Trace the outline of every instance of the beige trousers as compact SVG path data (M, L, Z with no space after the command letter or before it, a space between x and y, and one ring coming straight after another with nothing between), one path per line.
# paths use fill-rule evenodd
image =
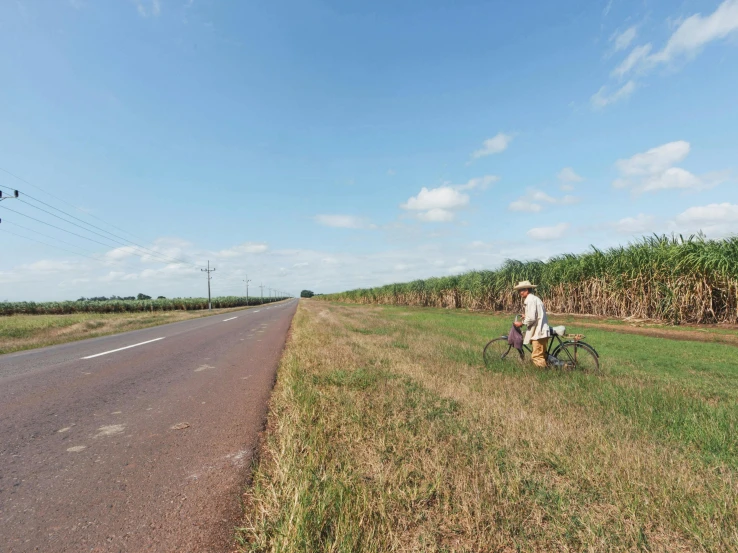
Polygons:
M535 366L542 368L546 368L547 364L547 353L546 353L548 342L548 338L544 338L537 340L531 340L532 348L532 361Z

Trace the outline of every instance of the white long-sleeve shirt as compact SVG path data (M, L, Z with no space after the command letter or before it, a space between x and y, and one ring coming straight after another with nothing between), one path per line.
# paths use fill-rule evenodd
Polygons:
M541 299L532 293L529 293L524 302L525 307L524 322L527 328L524 340L524 344L529 344L531 340L536 340L544 338L548 338L550 333L546 311Z

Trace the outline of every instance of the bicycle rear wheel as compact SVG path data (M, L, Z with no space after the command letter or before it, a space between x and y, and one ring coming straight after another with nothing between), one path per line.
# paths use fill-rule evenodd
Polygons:
M587 372L596 373L600 373L600 367L598 355L592 347L585 343L581 342L564 342L554 351L553 355L560 361L565 364L566 368Z
M522 363L524 360L524 350L517 350L507 343L507 336L502 336L488 342L484 349L483 353L484 363L488 367L495 363L503 362L510 363Z

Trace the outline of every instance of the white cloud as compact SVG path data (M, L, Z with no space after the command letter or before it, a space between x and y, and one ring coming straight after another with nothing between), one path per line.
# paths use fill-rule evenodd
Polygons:
M568 223L561 223L554 226L548 227L539 227L530 229L526 234L529 237L536 240L554 240L562 238L570 226Z
M500 153L506 150L513 137L511 135L500 132L495 136L484 141L481 148L472 153L472 158L476 159L494 154Z
M223 250L216 253L216 257L223 258L241 257L248 254L257 254L266 252L268 248L267 244L261 243L246 242L246 243Z
M490 175L486 175L484 176L470 179L466 184L460 185L456 185L453 187L457 190L467 190L478 189L483 190L492 184L500 180L500 176Z
M615 51L620 51L626 49L632 42L636 38L637 34L637 30L636 26L632 26L627 29L621 33L616 33L611 36L610 41L614 43L614 47Z
M394 176L396 174L395 170L391 169L388 169L387 174L389 176Z
M524 197L514 201L509 204L508 210L512 211L521 212L539 212L542 210L542 206L540 204L534 203Z
M315 216L314 220L321 225L336 228L363 229L369 229L376 228L376 226L369 223L365 218L349 215L345 215L335 214L331 215L327 214L320 214Z
M608 94L607 87L603 86L590 98L591 105L595 108L600 109L605 107L608 105L628 97L635 91L636 83L632 80L631 80L611 94Z
M135 5L140 16L146 18L152 16L158 16L161 12L161 4L160 0L132 0Z
M668 63L679 57L692 57L697 54L702 47L713 41L725 38L738 30L738 0L724 0L713 13L705 17L698 13L682 21L671 36L663 49L651 56L649 61L653 63Z
M446 209L438 208L434 208L427 211L419 213L417 217L419 220L427 222L450 222L454 220L455 216L454 212Z
M628 73L635 67L638 66L648 59L648 56L652 49L651 43L635 47L625 59L611 72L611 76L619 78L623 78Z
M402 209L411 210L454 209L465 207L469 202L469 196L460 192L455 188L451 186L441 186L441 187L430 189L423 187L417 196L409 198L407 202L401 205Z
M692 207L675 217L674 225L677 232L692 232L703 231L709 238L719 238L738 233L738 204L731 204L726 202Z
M572 191L576 188L573 185L569 184L563 184L559 186L562 191Z
M685 141L675 141L651 149L643 153L637 154L627 159L621 159L616 162L616 166L621 173L625 176L631 176L650 175L662 172L685 159L689 153L691 148L690 144Z
M612 71L611 76L620 79L632 72L645 76L661 65L672 64L677 61L693 59L709 43L738 34L738 0L724 0L711 14L704 16L698 13L680 21L664 47L659 51L653 53L653 45L648 43L635 47L625 59ZM601 108L630 94L635 90L635 83L631 80L617 93L607 97L605 85L592 98L592 106ZM630 37L624 35L621 44L630 44L635 36ZM622 90L623 94L618 95Z
M484 190L492 184L498 181L500 177L493 175L487 175L480 177L472 178L464 184L455 185L450 183L431 189L424 186L417 195L410 198L400 206L403 210L422 212L415 215L417 219L426 222L449 222L455 220L455 211L467 207L470 201L470 196L462 191L477 190Z
M527 191L526 195L512 202L508 206L508 210L512 211L533 212L540 212L544 208L542 204L557 205L571 205L579 202L579 198L572 195L566 195L561 198L555 198L544 192L539 190L532 189Z
M559 172L557 176L560 182L565 183L569 183L582 182L584 179L580 176L570 167L565 167Z
M624 218L612 224L612 226L617 233L629 235L648 233L654 231L655 220L655 216L646 215L641 213L635 217L630 217Z
M728 179L728 174L724 172L715 172L700 176L695 175L688 171L675 165L685 159L690 151L690 144L685 141L674 141L649 150L626 159L618 160L615 164L622 176L613 182L613 186L617 188L629 188L638 193L672 189L690 190L701 190L714 187Z

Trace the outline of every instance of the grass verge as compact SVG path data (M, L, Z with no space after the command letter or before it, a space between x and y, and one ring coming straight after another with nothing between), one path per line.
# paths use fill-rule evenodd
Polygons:
M0 354L59 344L161 325L174 322L240 310L245 308L231 308L199 311L160 311L137 313L123 313L101 314L90 313L59 315L14 315L0 317Z
M260 456L246 499L245 521L237 536L242 551L373 551L734 551L738 549L738 348L721 344L681 342L588 329L586 338L602 354L603 376L481 365L481 350L486 340L507 330L509 317L482 317L463 312L382 307L350 307L303 300L296 315L291 337L280 367Z

